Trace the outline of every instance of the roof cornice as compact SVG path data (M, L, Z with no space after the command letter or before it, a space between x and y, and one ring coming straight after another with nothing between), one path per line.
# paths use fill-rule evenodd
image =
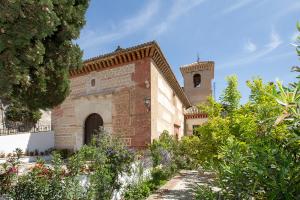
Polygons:
M156 41L146 43L142 44L132 47L124 49L118 49L117 51L110 53L98 56L84 61L84 65L80 69L76 69L70 70L70 76L71 78L84 75L89 73L93 71L99 71L117 66L122 65L139 60L146 58L151 58L166 79L169 84L175 92L186 108L190 107L191 103L180 86L177 80L159 46Z
M202 70L208 70L212 72L214 77L214 62L212 61L200 61L202 62L197 62L190 64L181 66L180 69L180 70L182 74L187 73L194 72Z

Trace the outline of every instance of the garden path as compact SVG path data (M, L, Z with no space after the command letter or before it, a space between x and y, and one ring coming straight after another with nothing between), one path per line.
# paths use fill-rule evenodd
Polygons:
M190 200L194 199L194 192L195 188L197 185L206 184L210 184L213 180L213 174L207 172L199 173L199 171L191 170L181 170L179 174L180 175L175 176L153 194L146 199L149 200Z

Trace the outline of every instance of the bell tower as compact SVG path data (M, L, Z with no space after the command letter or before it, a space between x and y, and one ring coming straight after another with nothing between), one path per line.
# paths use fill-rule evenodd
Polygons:
M185 65L181 67L180 68L184 81L184 91L192 104L192 105L196 105L200 103L202 103L206 101L207 97L212 95L212 81L214 78L214 62L212 61L201 61L186 65Z

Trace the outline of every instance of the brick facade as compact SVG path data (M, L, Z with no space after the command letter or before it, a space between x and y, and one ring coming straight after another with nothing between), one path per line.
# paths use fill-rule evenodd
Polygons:
M70 94L62 104L53 109L52 114L52 126L55 132L55 148L79 149L84 144L85 126L86 119L92 114L98 114L102 118L104 130L120 138L126 145L136 148L144 148L160 135L163 130L167 130L171 134L179 138L184 135L185 125L184 111L192 105L179 84L166 59L156 42L150 42L126 49L119 48L114 52L93 58L84 62L84 66L80 69L70 70L70 86L71 90ZM207 90L205 89L201 98L211 89L207 86Z
M150 113L144 105L144 97L150 97L150 88L146 88L145 81L150 79L150 58L118 66L113 68L91 73L81 76L71 78L71 92L68 98L59 106L52 110L52 125L55 131L55 140L56 148L63 148L78 149L83 144L84 124L85 119L89 114L96 113L102 117L104 122L104 129L109 132L115 134L129 146L137 148L145 148L151 141ZM91 86L91 79L95 79L95 87Z

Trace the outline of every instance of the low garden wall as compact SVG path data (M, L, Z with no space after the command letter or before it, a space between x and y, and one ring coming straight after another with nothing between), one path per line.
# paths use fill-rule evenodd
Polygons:
M36 151L43 152L54 147L54 134L53 130L48 132L28 133L17 134L15 135L0 136L0 153L5 153L5 154L9 153L13 153L13 151L17 148L22 149L23 153L24 152Z

